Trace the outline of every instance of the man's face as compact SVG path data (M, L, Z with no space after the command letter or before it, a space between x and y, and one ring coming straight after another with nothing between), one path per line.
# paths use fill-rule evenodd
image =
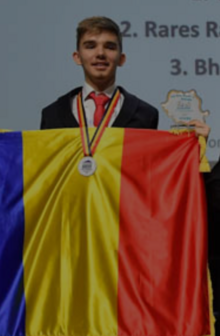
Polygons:
M82 65L84 71L85 77L86 82L95 88L100 89L100 88L104 89L113 84L115 80L117 66L122 66L125 61L125 55L121 53L117 36L112 33L107 31L104 31L99 33L89 32L85 33L81 39L78 51L74 52L73 57L75 61L78 65Z

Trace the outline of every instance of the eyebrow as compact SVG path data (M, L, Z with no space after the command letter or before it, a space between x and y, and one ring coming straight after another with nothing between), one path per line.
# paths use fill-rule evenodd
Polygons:
M104 45L115 47L117 47L118 44L116 42L112 41L105 41ZM90 45L94 44L98 43L94 40L87 40L83 42L83 45L89 45L92 44Z
M95 40L87 40L83 42L83 44L94 43L95 43Z

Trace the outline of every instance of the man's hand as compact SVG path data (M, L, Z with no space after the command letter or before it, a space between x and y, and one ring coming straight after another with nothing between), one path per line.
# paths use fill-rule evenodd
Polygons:
M210 132L211 130L211 128L205 123L199 120L195 119L187 123L187 125L192 126L194 126L194 128L196 136L204 136L204 137L207 141Z

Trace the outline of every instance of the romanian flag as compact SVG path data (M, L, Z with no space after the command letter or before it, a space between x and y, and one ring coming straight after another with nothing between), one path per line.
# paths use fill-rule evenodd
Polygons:
M199 169L199 145L194 133L176 136L162 131L106 128L94 155L98 170L89 178L79 174L78 165L83 156L80 129L15 132L0 134L0 336L198 336L210 334L210 320L207 272L207 245L206 208L203 182ZM90 129L90 138L95 129Z

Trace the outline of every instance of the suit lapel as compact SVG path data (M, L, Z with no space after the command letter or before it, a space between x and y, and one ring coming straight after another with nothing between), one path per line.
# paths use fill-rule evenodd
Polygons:
M79 87L66 94L66 95L62 97L58 100L59 106L58 105L59 113L59 117L61 118L64 125L64 127L70 128L75 127L79 127L79 125L77 121L72 112L72 106L71 106L73 98L80 92L82 88L80 87Z
M124 97L124 101L120 112L113 124L112 127L125 127L129 122L132 118L138 106L138 99L136 99L136 97L130 94L125 90L121 87L119 87L120 92L122 93Z

